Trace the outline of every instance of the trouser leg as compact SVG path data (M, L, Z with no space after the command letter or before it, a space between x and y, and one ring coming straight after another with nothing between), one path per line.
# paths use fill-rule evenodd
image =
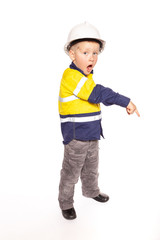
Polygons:
M89 141L89 145L90 143L88 150L84 164L84 165L81 172L82 190L84 196L92 198L98 196L100 192L100 190L98 186L98 172L99 154L99 142L97 141Z
M68 209L73 207L73 202L74 202L73 198L74 194L74 189L75 185L78 181L80 174L86 158L88 147L88 142L84 142L75 140L72 140L70 143L64 146L64 158L62 166L60 183L59 188L59 204L61 209L64 210Z

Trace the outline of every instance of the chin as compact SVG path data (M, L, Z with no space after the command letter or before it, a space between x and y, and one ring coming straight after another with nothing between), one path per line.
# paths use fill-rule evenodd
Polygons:
M91 72L86 72L85 75L89 75L90 73Z

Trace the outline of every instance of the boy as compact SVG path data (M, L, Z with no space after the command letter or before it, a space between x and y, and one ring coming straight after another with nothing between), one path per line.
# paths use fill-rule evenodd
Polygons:
M95 27L85 22L74 27L71 31L68 37L68 41L65 46L65 51L70 57L72 61L70 67L65 70L61 82L59 100L59 110L62 134L64 139L64 158L61 173L61 178L59 188L59 203L63 217L69 220L76 218L76 213L73 205L74 187L80 176L82 183L82 191L84 196L88 197L100 202L106 202L109 200L109 196L101 193L98 184L98 141L103 134L101 124L101 117L100 102L107 106L115 104L126 108L128 115L136 112L139 117L139 113L135 105L126 97L115 92L110 89L98 84L95 84L92 77L93 75L93 69L96 64L98 58L98 54L103 51L105 45L105 41L101 39L99 33Z

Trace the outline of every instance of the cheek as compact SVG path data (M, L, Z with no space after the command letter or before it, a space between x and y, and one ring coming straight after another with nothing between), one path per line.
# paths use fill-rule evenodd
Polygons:
M95 59L95 65L97 63L98 57L97 55Z
M87 61L86 60L82 55L81 58L78 59L79 64L82 65L86 64Z

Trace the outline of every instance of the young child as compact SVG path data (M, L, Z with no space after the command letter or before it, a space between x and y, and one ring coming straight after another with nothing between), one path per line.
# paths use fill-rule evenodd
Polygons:
M74 188L80 176L82 183L82 191L84 196L88 197L100 202L106 202L110 199L106 194L102 194L98 186L98 141L103 134L101 124L101 115L100 102L107 106L114 104L126 108L128 114L136 113L139 116L136 106L131 102L129 98L119 94L110 89L98 84L93 81L93 69L97 62L99 53L103 51L105 45L105 41L101 39L99 33L95 27L85 22L74 27L69 34L67 42L65 46L65 51L70 57L72 61L70 67L65 70L61 81L59 99L59 110L64 147L64 158L61 173L61 178L59 188L59 204L62 211L62 215L67 219L76 219L76 213L73 204Z

